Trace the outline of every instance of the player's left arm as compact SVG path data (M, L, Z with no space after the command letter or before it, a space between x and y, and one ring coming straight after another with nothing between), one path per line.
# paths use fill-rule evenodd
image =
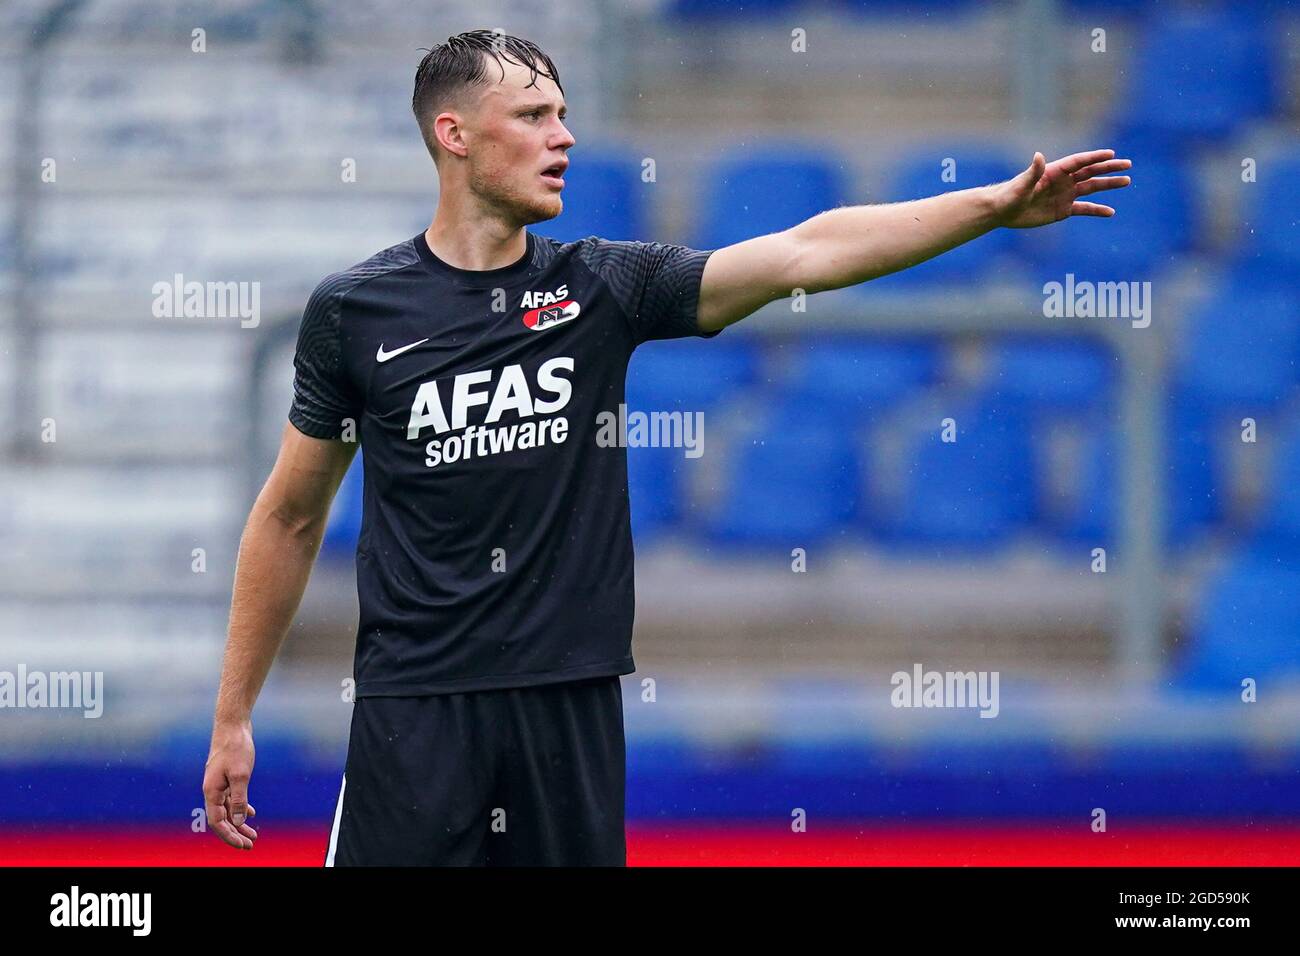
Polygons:
M1104 175L1131 168L1131 160L1115 158L1113 149L1077 153L1048 164L1039 152L1023 172L1009 181L893 204L849 206L823 212L782 232L757 237L716 250L707 261L701 281L696 321L702 331L715 331L742 319L769 302L793 295L796 288L811 293L850 286L913 266L1000 227L1031 228L1075 216L1113 217L1112 207L1081 200L1093 193L1129 185L1130 177Z

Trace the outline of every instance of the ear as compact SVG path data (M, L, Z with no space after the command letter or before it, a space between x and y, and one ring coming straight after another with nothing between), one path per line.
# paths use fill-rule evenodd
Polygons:
M444 111L435 118L433 125L434 136L441 147L448 153L463 158L467 155L467 145L465 141L465 132L458 113L451 111Z

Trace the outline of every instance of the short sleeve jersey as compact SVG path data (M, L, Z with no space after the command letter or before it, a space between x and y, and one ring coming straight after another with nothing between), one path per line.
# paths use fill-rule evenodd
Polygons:
M364 474L363 515L356 557L360 612L354 666L357 696L423 695L534 685L633 672L634 577L625 442L608 440L618 418L630 355L641 342L694 335L712 338L695 324L701 277L711 250L592 237L564 244L526 231L526 252L512 265L485 271L462 270L437 259L421 234L322 281L311 295L298 332L290 422L304 434L321 439L360 440Z

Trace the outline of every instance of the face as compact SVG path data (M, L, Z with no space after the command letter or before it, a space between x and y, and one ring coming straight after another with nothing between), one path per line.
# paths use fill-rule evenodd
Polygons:
M499 83L490 82L479 91L479 98L463 117L469 188L488 205L501 210L506 218L521 225L552 219L562 212L563 175L568 164L566 152L576 141L563 123L567 111L561 92L552 80L538 74L534 85L528 68L505 60L505 78ZM489 64L490 76L497 76L495 64Z

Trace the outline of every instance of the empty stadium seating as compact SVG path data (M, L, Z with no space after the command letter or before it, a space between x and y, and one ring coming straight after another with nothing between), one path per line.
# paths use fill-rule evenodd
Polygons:
M1276 692L1280 684L1300 682L1300 643L1295 639L1300 630L1300 571L1294 563L1294 553L1261 549L1244 552L1208 583L1190 634L1190 647L1178 667L1178 678L1187 685L1226 695L1241 694L1245 678L1254 679L1259 697Z
M693 243L700 248L717 248L759 235L784 230L810 217L847 201L848 194L843 163L832 153L812 151L803 146L772 143L745 150L719 162L710 170L702 187L704 197Z
M1232 260L1253 274L1269 273L1280 280L1294 283L1296 269L1300 267L1300 243L1296 242L1297 224L1300 220L1300 140L1292 132L1282 148L1269 150L1255 158L1255 181L1242 183L1239 221L1229 253Z
M1267 13L1252 5L1227 4L1198 9L1194 7L1150 13L1142 39L1121 119L1131 125L1172 137L1221 138L1266 115L1278 105L1279 52L1276 30Z
M985 378L970 383L951 376L948 337L846 334L863 302L934 295L957 307L1005 283L1034 303L1044 281L1077 278L1157 282L1158 324L1170 331L1162 445L1168 560L1175 565L1203 533L1231 550L1250 534L1289 554L1296 547L1300 441L1290 423L1298 400L1300 157L1285 40L1285 4L1205 4L1155 10L1101 0L1060 4L1074 26L1103 15L1123 80L1098 112L1073 104L1063 119L1069 144L1111 146L1137 162L1130 189L1096 197L1119 210L1113 221L1081 219L1039 231L998 231L913 269L860 286L833 306L769 329L759 317L710 341L649 342L635 352L626 383L629 409L705 412L712 458L706 467L675 449L629 448L629 485L638 545L685 539L740 554L820 541L977 559L1021 538L1069 547L1116 539L1125 435L1118 414L1119 359L1094 343L1009 336L984 343ZM234 74L192 56L161 57L146 73L83 48L51 59L44 127L61 179L39 194L28 279L47 331L29 369L9 354L0 363L0 385L25 382L68 439L56 464L14 496L7 527L15 566L83 568L95 560L89 545L62 551L43 539L30 515L49 511L53 494L85 494L86 470L104 469L110 515L134 490L116 475L148 455L163 469L193 464L202 483L234 488L194 519L156 518L142 536L149 541L230 534L247 504L242 467L221 459L244 434L244 391L285 387L250 381L253 335L216 323L139 326L152 284L173 276L261 281L268 323L295 323L308 290L323 276L417 232L431 213L437 186L408 114L408 76L394 76L385 51L332 51L347 67L305 56L290 69L279 61L268 19L251 10L210 19L209 30L254 51ZM1026 129L994 126L893 137L891 129L836 130L740 120L711 139L601 122L618 113L574 16L565 74L571 108L596 114L566 177L565 214L533 229L558 238L662 239L711 249L784 228L844 203L905 200L1007 178L1028 160ZM865 31L879 18L924 29L987 13L974 4L676 0L664 7L685 35L720 47L734 26L780 25L795 11ZM1229 426L1254 416L1272 458L1259 506L1243 513L1230 461L1240 450ZM345 562L360 529L360 455L336 498L323 554ZM0 342L14 342L9 305L16 257L13 196L0 197ZM114 2L94 13L124 35L152 23L138 5ZM905 103L921 70L854 95ZM0 63L0 103L11 120L18 75L11 56ZM340 4L330 22L356 28L367 14ZM182 479L167 479L159 492L190 508ZM25 13L0 13L8 35L31 29ZM769 65L796 84L804 65L780 57ZM1194 285L1186 311L1173 312L1172 286ZM937 440L941 419L956 419L958 442ZM657 182L641 181L644 155L658 158ZM1277 579L1266 563L1249 561L1238 572ZM340 181L339 163L356 159L357 183ZM1237 176L1242 157L1256 161L1255 182ZM282 389L258 407L283 415ZM670 74L682 64L673 48L661 63Z

